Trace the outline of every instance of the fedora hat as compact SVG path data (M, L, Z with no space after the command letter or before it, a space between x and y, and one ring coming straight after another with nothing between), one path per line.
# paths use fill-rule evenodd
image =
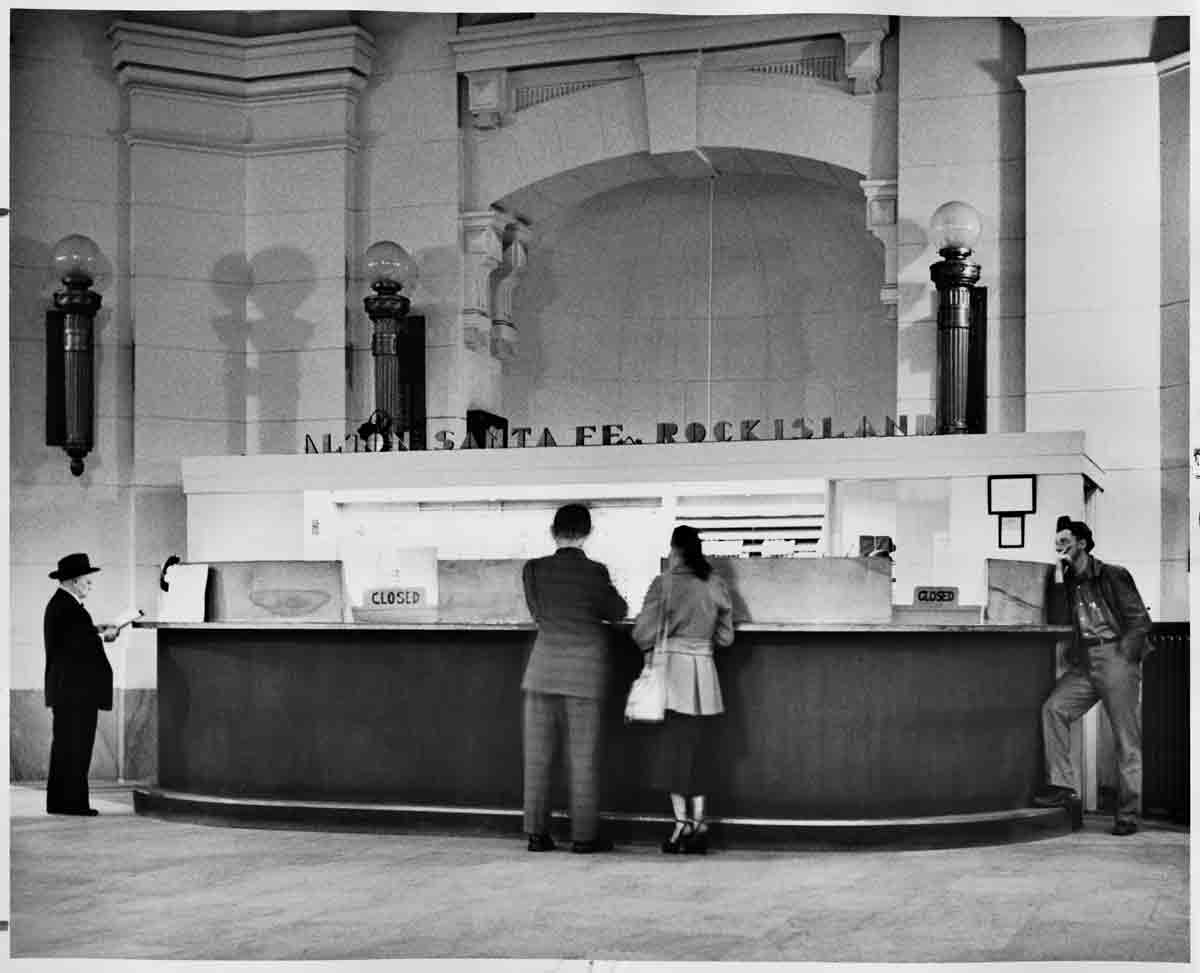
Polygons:
M92 566L87 553L72 553L60 559L56 570L48 573L49 578L64 581L99 571L99 567Z

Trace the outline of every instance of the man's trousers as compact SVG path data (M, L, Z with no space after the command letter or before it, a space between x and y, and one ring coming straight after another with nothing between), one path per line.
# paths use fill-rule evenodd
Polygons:
M593 841L598 835L598 790L602 721L602 700L533 692L526 692L524 702L524 831L530 834L548 834L550 830L552 773L557 743L564 742L570 795L571 836L573 841Z
M88 787L88 773L91 760L99 711L95 707L57 706L52 709L52 739L47 786L47 810L52 813L84 810L89 806Z
M1142 774L1140 709L1141 663L1132 663L1118 652L1116 642L1105 642L1085 648L1089 657L1085 664L1074 666L1061 676L1042 708L1043 737L1048 780L1051 784L1079 791L1070 754L1070 726L1099 701L1103 703L1112 728L1118 769L1118 803L1115 817L1119 820L1137 820L1140 811Z

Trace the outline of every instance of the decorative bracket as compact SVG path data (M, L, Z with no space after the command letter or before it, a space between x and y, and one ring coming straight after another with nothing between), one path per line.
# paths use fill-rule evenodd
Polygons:
M500 265L503 255L503 237L509 218L498 209L460 214L463 236L464 301L460 317L465 346L473 350L488 349L490 344L491 318L491 276Z
M488 130L500 127L502 115L507 111L507 69L492 69L466 73L468 92L468 109L472 116L474 127L480 130Z
M518 331L512 319L512 294L528 266L528 247L530 240L529 227L521 221L510 225L508 235L510 239L504 250L503 266L496 273L490 346L492 355L502 361L513 360L517 351Z
M871 29L843 32L842 36L845 44L845 71L848 79L852 82L854 95L871 94L877 92L882 68L881 45L886 33L883 29Z
M884 285L880 293L882 303L895 311L899 298L897 271L898 266L897 179L882 180L861 180L860 184L866 197L866 226L884 245Z
M655 155L674 152L690 152L699 145L698 121L699 83L702 56L698 51L679 54L662 54L635 58L635 62L643 77L650 154Z

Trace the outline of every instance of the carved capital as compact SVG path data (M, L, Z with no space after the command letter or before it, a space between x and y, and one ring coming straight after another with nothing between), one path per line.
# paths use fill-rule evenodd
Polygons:
M465 213L460 216L463 233L463 304L461 316L464 344L473 350L489 348L492 306L491 297L491 277L502 261L504 232L509 221L505 215L495 210Z
M881 44L887 32L881 29L868 29L844 32L842 36L845 44L845 71L848 79L852 82L854 95L875 93L878 89L880 76L882 69Z
M880 293L881 300L885 305L895 307L899 300L898 281L898 234L897 215L898 185L895 179L880 180L860 180L866 200L866 226L884 245L884 285Z
M474 127L481 130L493 129L500 127L502 116L508 110L507 96L507 87L508 73L504 68L467 72L468 110L472 116Z
M509 239L504 247L502 264L495 273L495 288L493 296L493 320L512 324L512 294L528 266L528 249L530 238L528 227L522 223L514 223L509 228Z
M490 338L491 355L501 361L511 361L517 356L519 335L517 329L511 323L495 321L491 325Z
M528 248L530 237L528 226L519 222L510 225L508 233L509 241L505 247L502 265L495 273L495 286L493 296L493 311L490 346L493 356L501 360L510 360L516 356L518 332L512 317L512 296L528 265Z
M896 179L869 179L859 181L867 201L867 228L873 230L889 226L895 226L897 219L898 184Z

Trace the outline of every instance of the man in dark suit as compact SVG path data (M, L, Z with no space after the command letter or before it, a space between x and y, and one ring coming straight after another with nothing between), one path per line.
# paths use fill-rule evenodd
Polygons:
M92 587L92 574L98 571L85 553L73 553L61 559L48 577L59 581L59 587L50 600L44 614L44 640L46 656L45 701L53 714L51 754L47 787L47 813L92 816L99 812L89 806L88 776L99 710L112 710L113 673L101 641L114 642L120 629L114 626L95 624L83 604Z
M572 852L585 853L612 850L612 840L598 833L598 777L601 752L603 703L609 678L610 624L624 618L628 606L613 585L606 566L586 557L582 548L591 530L590 512L581 504L568 504L558 509L551 530L556 543L555 554L526 562L522 573L526 603L539 629L523 677L524 824L530 852L552 851L555 845L549 834L551 811L551 772L556 745L561 739L566 749L571 807Z

